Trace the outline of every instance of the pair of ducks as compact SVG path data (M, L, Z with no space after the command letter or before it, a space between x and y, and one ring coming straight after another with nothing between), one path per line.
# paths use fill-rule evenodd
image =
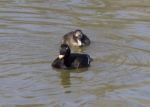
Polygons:
M64 35L62 39L62 43L60 47L59 54L59 55L52 63L52 67L56 68L67 69L72 69L88 67L90 66L90 61L91 63L92 59L88 54L72 53L71 52L70 46L74 46L81 47L90 45L90 39L80 30L76 30L71 32L70 32Z

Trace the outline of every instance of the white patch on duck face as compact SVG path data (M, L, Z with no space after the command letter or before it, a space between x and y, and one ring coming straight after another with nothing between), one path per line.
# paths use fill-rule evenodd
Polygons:
M77 37L78 37L82 34L80 32L76 32L75 35Z
M70 48L68 47L64 48L67 50Z
M82 33L78 31L78 32L75 33L75 37L80 38L80 39L83 38L83 34Z
M60 59L64 58L64 55L59 55L58 58Z

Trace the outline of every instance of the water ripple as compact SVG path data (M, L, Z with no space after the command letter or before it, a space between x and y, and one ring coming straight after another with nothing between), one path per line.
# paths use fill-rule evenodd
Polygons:
M149 18L149 1L145 0L143 1L139 0L127 1L120 0L116 1L100 0L69 0L67 1L63 0L59 1L47 0L11 0L13 1L4 0L0 2L0 81L0 103L5 105L8 104L12 104L19 107L25 106L40 107L54 106L61 107L97 107L97 105L115 107L119 105L124 107L145 106L149 105L149 87L150 53L150 37L149 39L150 32L149 25L150 27ZM51 63L58 55L58 51L61 38L65 33L78 28L80 28L91 38L91 46L81 49L80 52L87 53L95 60L91 63L91 67L87 69L75 70L69 72L65 70L57 70L51 68Z

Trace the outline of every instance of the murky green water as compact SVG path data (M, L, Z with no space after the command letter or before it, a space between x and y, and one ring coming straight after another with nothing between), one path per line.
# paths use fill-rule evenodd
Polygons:
M0 3L0 103L1 107L149 107L150 105L150 29L150 0L129 0L131 1L123 0L1 0ZM89 69L76 70L70 73L65 71L58 71L51 68L51 63L56 56L57 58L60 43L60 39L65 33L78 28L88 35L92 42L90 46L80 51L90 54L94 60Z

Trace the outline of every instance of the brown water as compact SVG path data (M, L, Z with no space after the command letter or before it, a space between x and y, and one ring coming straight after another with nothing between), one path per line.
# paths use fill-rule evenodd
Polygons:
M150 105L150 0L74 0L1 0L0 3L0 107L149 107ZM77 28L81 29L88 35L92 42L90 46L80 51L82 52L90 54L94 60L89 69L77 70L70 72L60 70L58 71L51 68L51 63L58 54L58 51L61 37L66 33Z

